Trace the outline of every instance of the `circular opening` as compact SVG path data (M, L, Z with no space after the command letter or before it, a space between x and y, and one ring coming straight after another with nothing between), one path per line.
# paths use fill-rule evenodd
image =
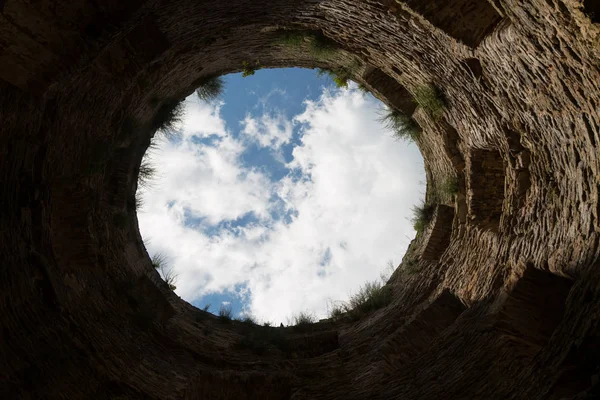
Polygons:
M166 135L154 140L142 163L138 193L138 215L140 230L155 266L176 292L192 304L217 314L231 310L231 316L253 315L260 322L292 324L299 318L319 319L348 308L346 301L376 294L401 259L415 233L413 226L413 206L421 201L425 194L423 161L406 122L357 85L332 72L293 68L254 71L205 80L197 91L185 100L181 120L165 127Z

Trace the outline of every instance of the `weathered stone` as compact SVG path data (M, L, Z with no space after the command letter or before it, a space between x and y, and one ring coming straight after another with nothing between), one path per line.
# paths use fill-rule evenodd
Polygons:
M472 47L476 47L494 28L498 24L502 17L489 1L468 0L427 1L413 0L406 0L406 4L426 19L435 26L443 31L450 36Z
M419 0L296 0L168 1L6 1L0 1L0 346L0 398L279 399L552 399L598 397L599 370L600 272L600 152L600 90L598 2L557 0ZM422 130L416 142L423 155L428 182L427 200L439 201L439 189L448 177L457 177L458 193L439 207L443 212L411 246L404 262L389 281L392 303L355 321L319 322L303 333L290 328L275 328L277 341L260 344L259 352L237 346L251 333L238 322L226 324L180 300L157 275L143 245L131 205L141 160L153 134L153 121L161 106L192 93L195 83L214 75L242 71L244 61L264 66L345 69L389 105L412 115ZM318 32L340 47L330 58L315 58L308 45L290 49L277 41L283 30ZM410 94L428 84L443 93L445 108L436 116L415 104Z
M436 209L433 219L428 228L423 239L425 245L421 255L422 259L432 261L438 261L449 244L453 226L454 214L454 208L440 204Z

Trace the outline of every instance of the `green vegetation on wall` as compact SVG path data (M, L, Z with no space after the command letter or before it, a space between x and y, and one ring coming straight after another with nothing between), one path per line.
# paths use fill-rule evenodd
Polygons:
M404 140L415 141L417 140L420 134L421 130L419 126L413 118L404 114L397 110L392 108L387 108L384 114L381 118L381 120L387 127L393 131L396 138Z
M434 120L438 120L442 115L446 107L446 101L443 92L437 87L430 85L424 85L416 88L414 92L414 98L417 104L429 114Z
M223 78L218 76L208 78L200 83L200 84L196 89L196 94L200 100L208 102L215 100L223 94L225 84Z

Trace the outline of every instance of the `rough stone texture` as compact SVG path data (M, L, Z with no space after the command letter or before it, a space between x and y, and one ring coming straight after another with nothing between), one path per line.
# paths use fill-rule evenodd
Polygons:
M406 0L409 9L413 10L427 21L447 34L469 46L476 47L494 28L497 24L501 21L502 17L492 3L487 1L471 0L455 0L433 1Z
M447 248L449 244L453 227L454 213L454 209L455 208L443 205L439 205L436 210L431 222L428 227L422 240L423 244L423 248L420 253L423 260L435 261L439 260L443 253Z
M367 70L363 78L366 86L374 96L400 111L405 115L412 116L417 106L414 101L411 94L406 88L401 85L394 79L378 69Z
M468 166L468 193L467 198L469 209L469 216L473 224L477 225L484 229L497 230L502 214L502 206L504 201L505 183L505 168L502 156L497 150L484 150L474 149L470 154Z
M395 1L306 0L158 1L5 1L0 2L0 306L0 398L281 399L580 399L599 397L600 211L599 133L600 34L597 3L591 0ZM428 199L434 199L446 177L458 177L459 194L442 202L456 209L449 242L437 259L421 259L419 237L389 283L393 292L393 303L356 322L320 323L300 332L292 328L276 329L294 352L270 344L262 354L237 346L249 333L240 323L223 324L179 299L154 272L140 238L132 203L140 161L155 128L154 117L160 108L194 91L194 82L210 75L241 71L243 61L265 67L287 66L341 68L360 62L355 79L368 86L368 71L382 71L372 88L393 107L392 86L414 93L420 85L432 84L442 91L448 105L439 119L418 108L412 114L423 130L418 142L424 158L428 179ZM291 50L275 41L283 28L320 32L342 48L334 57L314 59L307 46Z

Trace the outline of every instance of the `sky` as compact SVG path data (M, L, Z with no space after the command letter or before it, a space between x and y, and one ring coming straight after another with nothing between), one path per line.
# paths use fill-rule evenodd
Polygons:
M193 305L217 313L222 304L231 306L235 317L251 313L259 322L288 323L302 311L324 319L332 302L344 301L362 285L389 273L389 264L398 265L415 233L410 220L412 207L424 197L425 180L422 156L414 144L400 141L379 121L384 105L352 84L346 89L338 89L328 76L318 77L314 70L293 68L256 71L255 75L244 78L239 73L225 76L225 90L220 99L207 103L192 95L185 100L186 112L175 138L161 140L144 156L158 171L150 186L138 188L144 202L138 213L140 229L150 255L161 253L178 276L175 293Z

